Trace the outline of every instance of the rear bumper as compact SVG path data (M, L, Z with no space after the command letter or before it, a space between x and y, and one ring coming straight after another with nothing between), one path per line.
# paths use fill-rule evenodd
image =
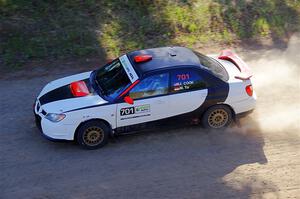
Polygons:
M251 110L237 114L236 115L236 119L239 119L247 116L252 113L253 113L254 109Z
M248 98L244 100L233 103L230 103L230 104L234 110L237 116L238 115L247 115L253 111L255 109L256 105L256 100L257 98L255 93L253 93L253 96Z

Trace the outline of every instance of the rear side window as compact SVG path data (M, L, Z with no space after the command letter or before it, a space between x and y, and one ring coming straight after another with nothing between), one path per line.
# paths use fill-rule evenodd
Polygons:
M201 65L203 66L216 76L223 80L224 81L228 81L229 77L229 76L225 68L218 62L212 58L206 56L198 52L194 51L194 52L199 59Z
M167 94L169 89L168 84L169 86L169 74L167 73L163 73L165 74L161 74L150 76L144 79L138 84L130 91L129 96L134 99L137 99L142 98L155 96Z
M205 82L198 72L195 71L191 69L183 69L181 70L177 70L172 72L171 75L171 87L170 89L172 93L176 92L187 91L204 89L207 87Z

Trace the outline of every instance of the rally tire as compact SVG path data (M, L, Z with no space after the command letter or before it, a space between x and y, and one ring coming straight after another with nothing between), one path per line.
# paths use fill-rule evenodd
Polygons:
M231 109L228 106L224 105L213 105L215 106L210 107L204 114L201 119L201 123L204 128L211 129L222 129L228 126L232 123L233 119L233 113Z
M91 150L100 148L104 146L108 143L110 131L110 129L104 122L98 121L92 120L94 121L90 121L86 122L78 128L77 137L77 143L85 149L87 149Z

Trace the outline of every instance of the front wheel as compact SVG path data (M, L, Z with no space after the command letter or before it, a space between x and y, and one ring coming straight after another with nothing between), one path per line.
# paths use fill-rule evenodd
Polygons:
M232 122L232 112L230 108L224 105L217 105L210 107L204 114L202 118L202 123L203 127L208 128L216 129L220 129L229 126Z
M107 144L109 137L109 128L107 125L100 121L88 121L81 126L79 127L77 135L77 141L83 148L88 149L96 149L102 147Z

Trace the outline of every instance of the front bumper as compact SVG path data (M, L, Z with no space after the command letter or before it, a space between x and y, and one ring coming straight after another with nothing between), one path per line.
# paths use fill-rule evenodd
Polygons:
M51 141L63 141L66 139L61 139L52 137L44 133L41 125L41 120L42 120L41 116L37 115L39 114L34 113L36 126L39 130L41 133L43 137Z
M41 121L42 118L38 115L39 114L34 113L35 118L35 122L36 126L40 131L41 132L42 132Z
M50 121L45 118L45 113L40 112L37 112L37 104L36 106L35 104L33 113L34 111L35 122L37 127L43 136L44 137L49 140L54 141L68 140L72 140L74 139L74 135L75 129L73 126L74 125L66 125L60 122L56 123Z

